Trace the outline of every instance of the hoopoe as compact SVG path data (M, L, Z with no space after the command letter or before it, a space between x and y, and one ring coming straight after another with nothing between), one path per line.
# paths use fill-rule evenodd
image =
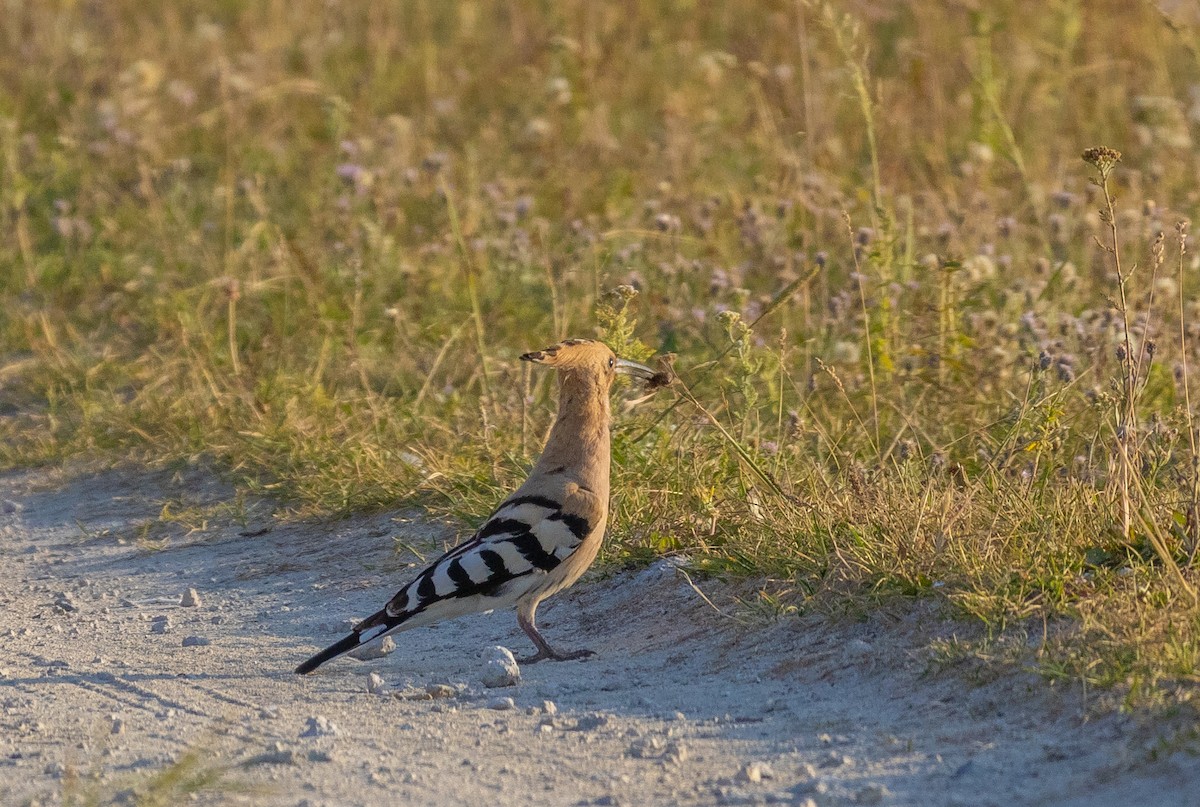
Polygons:
M610 470L610 388L618 371L660 384L663 377L644 365L618 358L604 343L588 339L569 339L551 347L522 355L520 359L556 369L559 377L559 410L542 454L525 482L505 500L471 538L430 563L380 610L355 626L350 634L298 666L295 673L306 674L331 659L382 636L473 613L516 606L518 624L537 647L536 654L519 660L528 664L545 659L568 660L591 656L593 651L560 652L551 647L536 627L535 616L540 601L574 584L594 560L602 540L608 515Z

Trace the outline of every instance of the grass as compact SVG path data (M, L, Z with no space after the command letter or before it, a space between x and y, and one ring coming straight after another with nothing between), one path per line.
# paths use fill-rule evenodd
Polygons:
M671 351L680 383L617 413L610 561L687 552L696 571L768 577L789 599L763 605L780 613L807 601L939 597L1001 646L1006 635L1043 635L1019 661L1132 698L1191 699L1200 676L1200 470L1192 397L1200 336L1195 256L1185 229L1199 203L1193 87L1200 83L1200 20L1147 4L1009 1L974 9L921 0L893 8L859 2L429 3L73 3L16 3L0 28L0 465L51 463L72 455L133 456L163 464L201 456L220 462L247 494L267 491L304 513L327 515L413 503L472 522L522 477L552 418L552 382L516 357L565 336L602 336L632 359Z
M168 807L203 797L225 799L234 793L254 793L257 789L231 775L232 765L213 761L210 749L191 748L158 768L108 781L96 771L83 775L72 767L65 769L58 801L65 807L99 807L103 805L123 804L138 807Z

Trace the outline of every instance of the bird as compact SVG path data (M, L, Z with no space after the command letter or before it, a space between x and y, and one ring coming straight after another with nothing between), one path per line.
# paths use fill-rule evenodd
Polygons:
M622 358L600 340L573 338L520 356L521 360L555 369L559 382L559 409L541 455L523 484L506 497L472 536L428 564L378 611L355 625L347 636L300 664L294 672L304 675L334 658L382 636L470 614L515 607L519 626L537 648L535 654L517 660L525 665L547 659L565 661L595 655L590 649L562 652L552 647L538 630L535 619L539 602L575 583L595 559L606 528L610 488L610 389L618 372L646 380L651 388L664 385L664 373Z

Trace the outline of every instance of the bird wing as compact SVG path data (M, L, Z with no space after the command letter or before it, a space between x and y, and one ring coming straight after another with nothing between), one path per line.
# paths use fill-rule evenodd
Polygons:
M355 628L357 633L380 624L390 631L402 622L428 623L465 614L511 605L527 592L538 587L604 520L605 506L595 494L570 482L552 493L527 493L519 490L503 503L471 538L430 563L389 601L384 609Z
M471 538L430 563L392 598L384 608L353 627L351 633L298 666L296 672L304 675L331 659L393 631L416 627L468 614L513 605L527 593L538 590L564 561L577 551L584 540L604 527L608 503L591 491L571 482L529 493L529 481L500 506Z

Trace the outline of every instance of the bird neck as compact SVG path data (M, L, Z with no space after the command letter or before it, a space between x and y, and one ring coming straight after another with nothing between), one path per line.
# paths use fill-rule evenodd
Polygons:
M599 378L581 373L566 372L561 375L558 414L535 470L548 473L564 469L577 476L579 485L594 491L607 491L610 462L610 412L608 388Z

